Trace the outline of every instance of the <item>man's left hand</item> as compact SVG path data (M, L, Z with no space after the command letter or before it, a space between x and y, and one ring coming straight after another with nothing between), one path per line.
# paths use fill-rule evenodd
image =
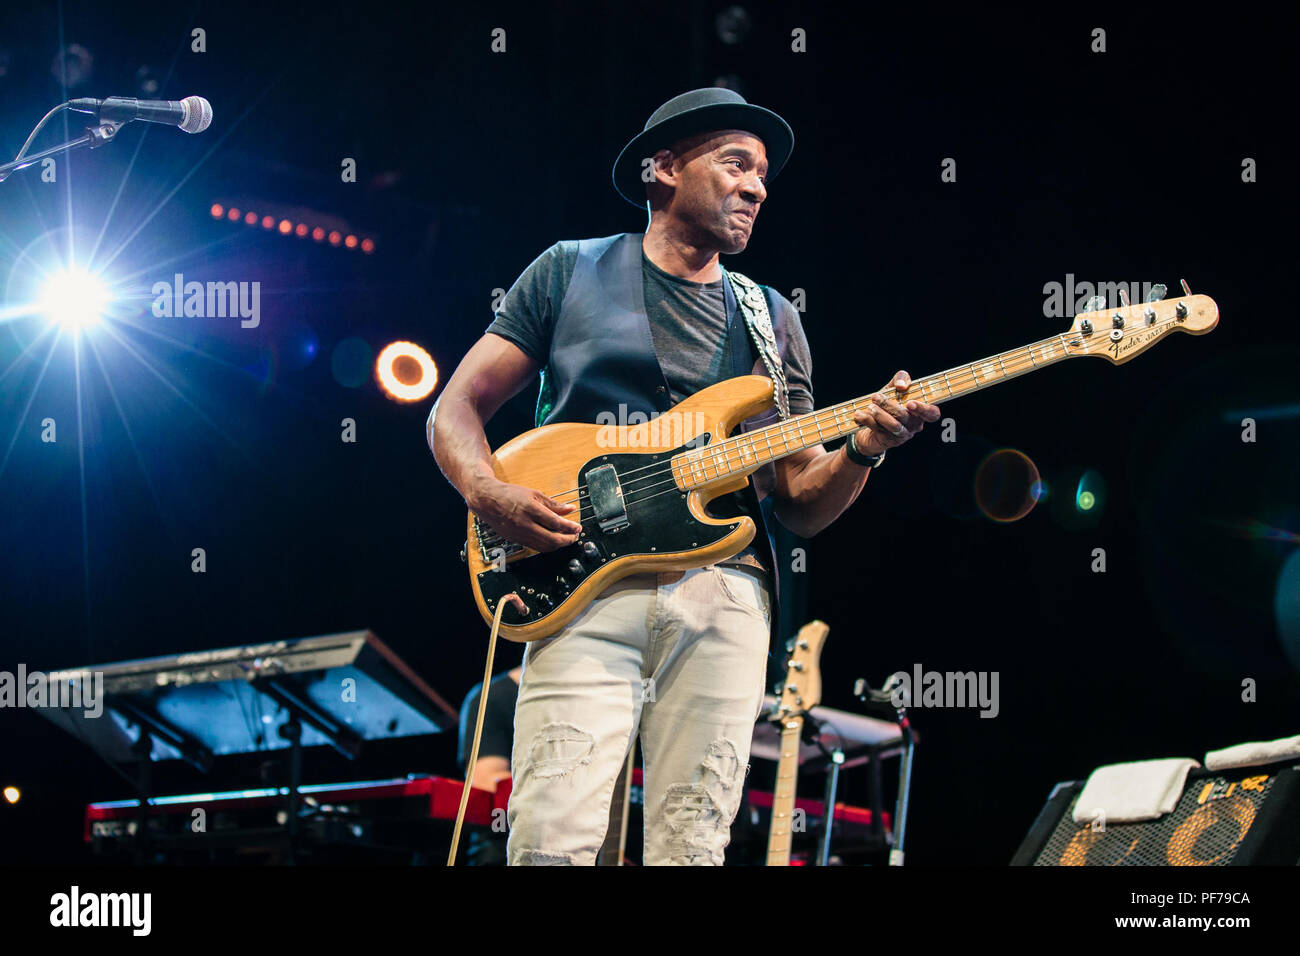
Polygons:
M901 370L895 375L893 384L903 399L901 403L878 393L867 409L855 412L855 421L863 427L850 438L862 454L869 456L879 455L906 442L923 429L924 423L937 421L940 416L939 406L915 400L907 400L905 394L911 383L910 374Z

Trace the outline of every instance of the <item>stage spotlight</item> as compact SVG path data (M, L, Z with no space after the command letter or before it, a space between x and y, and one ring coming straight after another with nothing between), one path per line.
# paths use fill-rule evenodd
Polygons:
M211 215L216 219L222 218L224 214L224 209L222 205L218 204L213 204L210 209Z
M73 268L51 274L46 280L42 288L40 298L40 309L50 321L75 331L85 329L97 323L109 302L109 295L103 282L97 277L83 269Z
M387 394L398 401L411 402L420 400L428 396L437 385L438 375L436 366L429 354L419 346L407 341L398 341L390 344L382 350L376 361L376 374L381 385Z
M21 791L16 787L12 786L4 787L3 795L6 802L12 805L18 803L21 798Z
M361 247L364 253L369 254L373 252L375 245L372 239L366 238L361 241Z

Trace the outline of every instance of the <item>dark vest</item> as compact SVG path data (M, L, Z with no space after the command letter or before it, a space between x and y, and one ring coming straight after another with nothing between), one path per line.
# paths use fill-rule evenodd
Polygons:
M623 234L604 238L580 240L578 259L554 327L547 366L543 370L536 420L538 425L559 422L597 423L597 416L625 405L629 415L638 411L650 418L673 407L667 383L655 352L645 305L641 234ZM753 546L766 549L771 568L776 568L771 491L775 469L769 463L752 476L751 485L744 492L745 512L757 518L760 527ZM752 345L729 280L723 280L732 375L767 374ZM779 351L786 355L787 330L772 291L764 286ZM777 421L774 410L742 423L737 430L745 431ZM773 594L772 627L778 626L778 594Z

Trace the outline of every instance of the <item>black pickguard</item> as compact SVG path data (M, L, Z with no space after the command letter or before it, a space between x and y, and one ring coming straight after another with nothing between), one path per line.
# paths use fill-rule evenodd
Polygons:
M614 559L632 555L660 555L693 551L722 539L739 527L739 520L725 525L708 525L697 520L688 508L687 495L673 484L669 462L674 455L707 444L708 434L669 452L610 454L591 459L579 471L580 477L596 466L613 464L623 489L628 526L613 533L602 532L588 496L583 494L579 520L585 530L577 543L553 552L532 555L507 563L501 571L490 567L478 574L478 585L490 613L495 613L500 597L515 591L529 608L527 616L510 603L502 618L504 624L517 626L537 622L555 613L592 572ZM584 544L594 545L597 554L594 558L584 553ZM576 559L582 564L581 574L571 571L570 562ZM579 479L585 490L586 477ZM640 471L658 465L657 470Z

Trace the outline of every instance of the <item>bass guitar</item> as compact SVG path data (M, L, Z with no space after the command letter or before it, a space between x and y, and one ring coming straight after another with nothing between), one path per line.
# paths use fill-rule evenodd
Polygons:
M634 573L689 570L732 558L753 540L757 527L751 517L719 518L706 513L710 500L744 487L754 471L765 464L857 431L854 412L873 403L869 395L732 436L737 425L773 406L772 382L753 374L728 380L702 390L651 421L623 426L560 422L528 431L501 446L491 458L497 477L580 507L574 518L584 528L576 543L544 554L507 540L470 512L465 550L475 602L489 624L500 602L515 594L503 613L501 635L523 643L551 636L571 621L606 587ZM1191 294L1183 282L1184 296L1166 301L1159 285L1145 303L1079 313L1065 333L917 380L902 395L891 385L879 391L889 398L939 404L1074 357L1097 356L1121 365L1176 331L1204 335L1216 326L1220 310L1209 296Z
M821 687L820 656L829 628L823 621L815 620L803 626L796 637L786 645L789 655L786 678L780 687L780 696L773 719L780 725L780 752L773 798L766 866L788 866L790 862L801 741L805 714L820 703Z

